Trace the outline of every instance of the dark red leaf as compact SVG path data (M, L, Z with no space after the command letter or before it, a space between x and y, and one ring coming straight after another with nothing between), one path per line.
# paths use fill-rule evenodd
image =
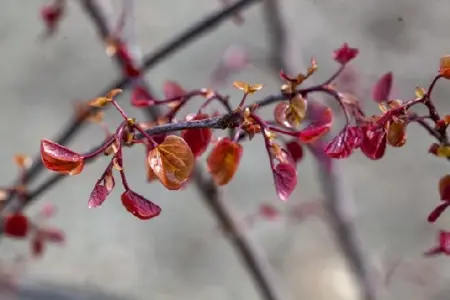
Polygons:
M181 136L186 142L190 147L195 157L198 157L203 154L206 150L211 141L212 137L212 130L209 128L204 128L200 129L188 129L182 131ZM206 114L199 114L189 120L200 120L207 119L209 116Z
M294 162L295 163L299 162L303 157L303 148L301 144L295 139L292 140L287 142L285 146L287 151L291 156Z
M136 85L133 89L131 95L131 105L137 107L147 107L154 104L155 102L153 98L148 92L146 88L140 85Z
M373 99L378 103L389 100L389 98L392 86L393 76L391 72L384 74L378 81L375 85L373 89Z
M278 196L281 200L286 201L289 197L295 188L297 184L297 173L295 169L291 164L285 163L279 163L273 171L274 180L275 184L276 191Z
M377 160L383 157L386 149L387 141L387 137L385 129L382 127L365 127L361 129L363 129L364 133L364 138L362 143L360 147L362 151L368 158L373 160Z
M428 218L428 222L433 223L438 219L441 215L450 205L450 203L448 202L446 202L439 205L429 214Z
M47 32L49 35L54 33L56 30L61 20L64 13L64 8L65 6L63 1L56 1L53 4L42 7L41 12L40 10L41 17L47 29Z
M12 237L18 238L22 238L26 237L29 232L31 225L27 217L24 215L20 213L15 213L17 214L12 214L5 217L4 219L3 228L5 235Z
M349 62L355 58L358 55L359 51L357 48L350 48L347 43L344 43L340 48L334 51L334 60L343 65L347 64Z
M364 137L364 134L361 128L356 126L346 126L341 132L328 143L324 150L327 153L329 157L338 159L345 158L349 157L356 148L360 147Z
M90 195L88 203L88 208L94 208L102 205L102 204L106 199L109 193L108 189L103 185L101 181L98 181L95 186Z
M6 216L3 222L3 229L6 235L11 237L22 238L26 237L27 236L30 229L30 223L27 217L24 215L20 213L15 213L17 214L13 214Z
M315 113L313 121L309 124L306 128L299 132L299 138L302 142L307 143L311 143L319 139L329 132L332 124L332 112L330 108L326 107L317 106L317 110Z
M126 44L121 41L117 41L116 44L116 51L115 55L123 62L122 70L125 75L130 78L136 78L140 76L141 72L133 60L126 46Z
M142 196L130 190L126 190L121 196L122 203L127 210L131 213L138 218L142 220L147 220L153 218L157 216L161 213L161 208L157 205L150 201L146 199Z

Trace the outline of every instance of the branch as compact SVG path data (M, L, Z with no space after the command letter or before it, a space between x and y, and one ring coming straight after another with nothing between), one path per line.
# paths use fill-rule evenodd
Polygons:
M323 151L323 147L313 148L316 145L309 145L316 159L318 167L318 171L322 189L325 195L325 207L330 218L331 228L340 247L343 254L350 265L359 282L359 286L365 300L376 300L375 288L369 275L369 268L366 258L356 234L355 225L348 211L349 193L344 192L343 185L338 175L337 166ZM276 0L264 0L264 6L269 35L271 39L272 53L272 57L276 73L281 69L289 72L294 75L296 73L291 71L291 61L288 57L286 36L287 32L281 13L280 1ZM335 80L332 76L329 81Z
M226 8L214 13L192 26L152 53L145 56L142 68L142 72L153 67L205 33L211 30L238 12L247 8L252 4L256 3L260 0L241 0ZM54 140L60 144L66 144L71 141L77 132L84 124L89 115L85 115L83 118L73 118ZM36 155L33 159L33 164L20 181L19 180L13 185L22 184L27 184L39 174L44 169L39 155ZM118 88L122 89L128 86L133 80L129 78L125 77L115 82L105 89L100 95L106 95L110 90ZM21 202L11 202L16 193L14 190L6 200L4 208L10 211L16 211L20 210ZM98 109L91 109L92 114Z

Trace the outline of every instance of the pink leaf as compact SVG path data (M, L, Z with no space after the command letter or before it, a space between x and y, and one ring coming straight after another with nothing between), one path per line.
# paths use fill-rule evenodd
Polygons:
M276 219L279 215L280 213L275 206L274 206L270 204L261 204L259 208L259 212L263 217L267 219L272 220Z
M359 51L357 48L350 48L347 43L344 43L340 48L334 51L334 59L341 64L344 65L346 64L352 60L358 55Z
M392 86L393 76L391 72L389 72L382 76L375 85L373 91L373 99L378 103L389 100L389 98Z
M64 232L59 229L55 228L44 228L39 230L39 234L43 240L55 243L63 243L65 239L65 235Z
M106 199L109 193L107 188L98 181L95 186L90 195L88 203L88 207L90 208L94 208L102 205L102 204Z
M277 194L282 201L286 201L289 197L295 188L297 184L297 173L295 169L291 164L285 163L279 163L273 171L274 180Z
M161 211L160 207L152 202L146 199L142 196L130 190L126 190L121 196L122 203L127 210L128 211L138 218L142 220L147 220L155 217L159 215Z

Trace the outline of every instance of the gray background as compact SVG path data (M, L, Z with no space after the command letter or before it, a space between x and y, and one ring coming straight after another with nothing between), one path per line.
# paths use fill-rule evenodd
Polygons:
M52 222L66 231L68 240L65 247L50 247L42 260L29 263L21 279L26 294L30 284L42 288L41 282L52 283L47 288L57 293L77 295L74 299L83 299L80 290L97 290L126 299L260 299L251 281L228 242L217 233L215 221L199 200L199 196L193 188L178 192L169 192L157 184L146 184L144 178L144 151L139 148L128 150L125 157L129 180L135 189L162 206L163 214L157 219L146 222L136 220L123 209L119 200L120 186L99 209L87 210L87 199L95 181L108 161L103 160L89 166L82 175L65 180L29 209L30 214L36 212L44 200L57 204L59 212ZM16 152L37 153L41 137L55 137L59 126L69 120L72 99L91 99L117 76L113 64L106 56L91 23L75 1L70 1L69 10L58 35L45 43L37 41L42 29L38 12L44 1L18 1L6 0L0 11L0 88L2 100L0 135L2 139L0 180L7 185L17 174L11 159ZM368 109L377 110L370 100L370 88L380 74L393 70L395 77L395 97L412 98L415 85L425 86L436 72L440 56L450 52L448 2L441 0L420 1L416 0L283 0L283 11L290 34L290 52L297 60L292 63L301 66L314 54L321 68L313 82L320 82L338 66L331 59L331 51L347 41L362 51L353 65L360 78L362 88L356 92ZM448 258L423 259L420 254L434 243L437 230L450 224L445 217L435 225L426 224L426 216L438 201L437 183L448 167L446 162L432 157L426 153L432 139L416 126L410 126L409 139L404 149L389 149L384 159L378 162L369 161L359 153L341 163L347 193L354 199L359 233L374 265L384 274L392 261L406 261L394 276L391 287L380 290L383 299L448 299L450 292L446 290ZM260 244L286 291L295 299L355 299L352 283L326 224L314 218L295 225L284 217L275 222L259 221L247 232ZM269 53L261 7L255 5L245 12L246 24L240 28L228 22L150 71L146 77L153 87L159 88L166 79L176 80L188 89L204 86L226 47L231 44L244 45L251 53L255 64L237 75L235 79L266 84L261 96L277 91L279 82L275 74L266 63ZM242 164L232 183L222 189L224 196L239 217L255 212L260 203L271 201L284 210L299 203L320 199L320 191L311 155L300 165L298 190L287 204L276 199L261 139L256 139L246 146ZM136 20L138 40L144 52L150 51L194 21L219 8L219 1L205 0L185 1L175 0L157 1L137 0ZM81 134L70 146L81 153L102 138L102 130L94 126ZM28 244L4 240L0 252L6 261L16 253L26 253ZM436 87L436 104L444 111L450 107L447 94L450 84L443 82ZM426 287L413 283L408 275L419 271L426 279ZM113 127L120 120L118 114L112 110L107 113L107 123ZM228 84L221 91L231 94L236 105L239 94ZM122 102L129 113L143 116L137 110L129 108L126 93ZM85 299L102 299L96 294ZM46 295L47 299L67 299Z

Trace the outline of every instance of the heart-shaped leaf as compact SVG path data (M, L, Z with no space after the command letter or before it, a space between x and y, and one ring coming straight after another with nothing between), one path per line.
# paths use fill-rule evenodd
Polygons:
M173 135L168 135L161 144L149 151L148 156L148 162L150 167L163 185L170 190L177 190L181 188L183 184L190 176L193 170L195 158L190 147L183 138Z
M330 108L327 107L320 111L320 113L316 112L317 117L304 129L299 133L299 138L302 142L307 143L311 143L319 139L325 135L330 131L332 123L333 118L332 117L332 112Z
M372 127L371 126L363 128L364 134L364 138L360 148L363 153L370 159L375 160L381 159L385 153L387 143L386 130L382 127Z

